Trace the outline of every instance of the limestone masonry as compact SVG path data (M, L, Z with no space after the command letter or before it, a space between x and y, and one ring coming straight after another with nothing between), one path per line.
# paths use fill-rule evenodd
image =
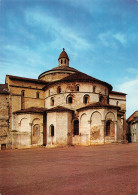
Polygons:
M63 48L58 60L59 66L43 73L37 79L33 79L8 75L7 74L5 84L0 84L0 143L1 149L10 148L20 148L43 145L48 147L70 145L88 145L109 143L126 141L126 94L113 91L111 85L81 72L69 66L69 57Z

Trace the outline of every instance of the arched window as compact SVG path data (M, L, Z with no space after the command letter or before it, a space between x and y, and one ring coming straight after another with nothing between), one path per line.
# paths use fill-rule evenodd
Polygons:
M21 92L21 96L24 97L25 95L25 90L22 90Z
M93 86L93 93L97 92L96 91L96 86Z
M58 86L57 91L58 94L61 93L61 88L62 87Z
M110 129L111 121L109 119L106 123L106 136L110 136Z
M84 95L83 100L84 105L85 104L89 103L89 95Z
M72 104L72 97L70 95L68 98L68 103L71 104Z
M54 106L54 98L52 96L51 101L51 106Z
M116 104L117 107L119 105L119 101L117 101Z
M40 133L40 125L36 124L35 126L34 124L33 131L33 136L38 136Z
M51 125L50 128L50 133L51 137L54 137L54 125Z
M39 92L36 92L36 98L39 99Z
M61 58L61 63L62 65L63 61Z
M66 63L66 58L64 61L65 65Z
M79 85L76 85L76 91L79 91Z
M99 100L99 102L103 102L104 98L102 95L100 95Z
M75 135L79 135L79 121L78 120L74 120L74 130L73 134Z

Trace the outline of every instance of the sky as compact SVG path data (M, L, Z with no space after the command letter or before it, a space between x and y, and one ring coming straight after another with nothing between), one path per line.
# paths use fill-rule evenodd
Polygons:
M64 47L70 59L70 66L89 75L109 83L113 86L113 90L123 92L127 94L127 118L135 111L138 110L138 26L138 0L0 0L0 82L1 84L5 83L5 78L6 74L37 79L42 72L46 71L58 66L58 57Z

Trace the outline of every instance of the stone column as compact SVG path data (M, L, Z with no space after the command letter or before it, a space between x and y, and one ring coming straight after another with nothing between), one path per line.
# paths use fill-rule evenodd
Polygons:
M102 131L101 138L101 142L105 144L105 120L101 120L102 124Z
M117 121L113 122L115 123L115 142L117 142Z
M91 145L91 126L92 120L88 120L89 128L89 134L85 135L87 136L88 135L89 136L88 141L89 139L89 143L87 144Z
M29 123L31 135L30 133L30 145L32 145L32 137L33 131L32 127L33 123Z

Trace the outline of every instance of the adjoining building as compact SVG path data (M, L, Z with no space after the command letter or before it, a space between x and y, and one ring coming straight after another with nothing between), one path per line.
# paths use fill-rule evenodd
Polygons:
M0 141L1 149L10 148L19 148L44 145L45 146L76 145L88 145L109 143L125 141L126 137L126 95L125 93L113 91L111 85L105 82L90 76L75 69L69 66L69 58L64 48L58 59L59 66L39 75L38 79L33 79L8 75L7 74L5 84L0 84Z
M138 111L135 111L127 120L127 140L130 142L134 142L132 143L137 142L138 142Z

